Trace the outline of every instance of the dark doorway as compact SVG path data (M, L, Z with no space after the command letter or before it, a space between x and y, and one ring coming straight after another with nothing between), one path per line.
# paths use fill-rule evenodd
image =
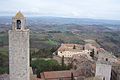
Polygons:
M17 29L21 29L21 21L19 20L17 20Z

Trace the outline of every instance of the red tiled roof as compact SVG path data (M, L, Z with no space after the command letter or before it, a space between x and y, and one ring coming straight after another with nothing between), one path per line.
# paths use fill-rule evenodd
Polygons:
M70 71L67 70L65 71L56 71L44 72L40 74L43 75L45 79L50 79L63 78L71 78L71 73L73 73L73 76L76 77L80 76L80 73L79 72L75 72L74 70L74 72L69 70Z
M61 44L60 49L59 47L58 51L63 51L76 50L80 50L84 47L82 45L74 44ZM74 45L76 48L77 49L73 49Z

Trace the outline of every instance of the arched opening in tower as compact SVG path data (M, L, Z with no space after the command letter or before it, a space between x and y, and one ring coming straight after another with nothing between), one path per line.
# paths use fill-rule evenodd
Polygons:
M21 20L17 20L17 29L21 29Z

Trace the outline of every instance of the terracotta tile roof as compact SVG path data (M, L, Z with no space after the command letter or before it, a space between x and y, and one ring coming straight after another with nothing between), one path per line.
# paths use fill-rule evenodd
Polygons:
M80 76L80 73L78 72L68 70L64 71L56 71L44 72L40 74L43 75L45 79L50 79L63 78L71 78L71 73L73 73L74 77L76 77Z
M59 47L58 51L80 51L84 48L83 47L82 45L74 44L61 44L60 49ZM75 46L75 49L72 48Z

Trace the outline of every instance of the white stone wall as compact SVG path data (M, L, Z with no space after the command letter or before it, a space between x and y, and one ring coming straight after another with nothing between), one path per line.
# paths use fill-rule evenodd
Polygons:
M96 66L96 72L95 76L98 76L105 77L105 80L110 80L111 76L111 65L103 64L97 63Z
M62 56L71 58L74 54L79 54L80 52L67 51L58 51L58 54L61 58Z
M89 51L87 50L81 50L81 53L80 51L76 52L78 51L58 51L58 56L63 57L61 56L72 58L70 57L74 57L72 56L78 54L88 53L89 55Z
M21 30L16 30L18 31L14 30L10 30L9 33L9 68L10 80L30 80L29 65L29 30L23 30L25 31Z

